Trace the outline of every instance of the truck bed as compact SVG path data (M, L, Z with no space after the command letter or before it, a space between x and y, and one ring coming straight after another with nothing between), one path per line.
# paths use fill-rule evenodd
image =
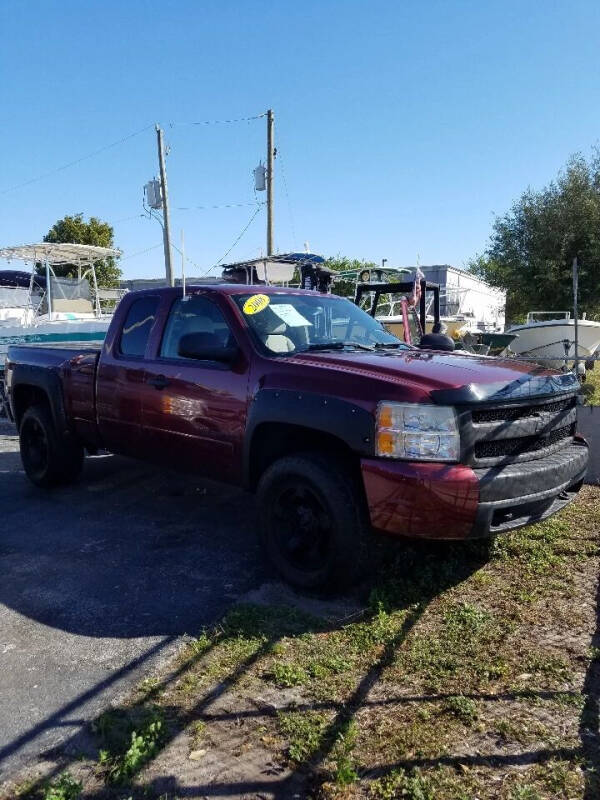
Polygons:
M30 365L49 366L58 366L81 355L99 355L102 346L92 347L83 343L79 347L77 342L73 342L74 347L58 347L52 344L33 344L13 345L9 347L7 358L12 364L25 363Z
M59 392L66 419L70 420L75 432L85 440L94 443L97 439L95 384L96 373L101 347L61 347L35 344L37 345L13 345L9 347L6 363L5 377L8 391L14 375L21 381L25 377L48 392Z

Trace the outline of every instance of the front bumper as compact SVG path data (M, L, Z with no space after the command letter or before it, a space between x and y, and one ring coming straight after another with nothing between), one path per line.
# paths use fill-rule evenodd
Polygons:
M584 439L576 439L573 443L541 459L480 469L454 464L445 465L368 459L361 460L361 468L372 528L386 533L431 539L462 539L495 535L547 518L571 502L581 487L588 463L588 449Z

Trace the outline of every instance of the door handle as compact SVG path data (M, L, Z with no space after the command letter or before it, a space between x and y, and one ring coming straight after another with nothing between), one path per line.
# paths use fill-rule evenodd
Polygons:
M159 375L148 379L147 383L153 386L157 389L163 389L169 384L169 380L163 375Z

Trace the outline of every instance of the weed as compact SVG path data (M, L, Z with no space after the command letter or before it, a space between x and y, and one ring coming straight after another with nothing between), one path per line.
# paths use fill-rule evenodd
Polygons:
M580 709L585 705L585 696L578 692L558 692L552 697L553 701L562 706L573 706Z
M538 672L550 678L561 680L568 680L571 676L571 669L566 659L560 656L553 656L542 652L540 653L531 653L528 657L525 663L525 670L528 672Z
M74 779L69 772L64 772L53 781L47 784L44 788L42 796L42 800L76 800L80 795L82 791L82 784Z
M580 786L580 782L582 778L581 770L574 769L574 765L570 762L566 761L554 761L538 766L538 776L552 793L552 797L566 796L573 796ZM593 791L591 785L589 788Z
M191 650L193 655L196 657L202 656L212 645L214 641L213 637L209 636L204 630L200 636L189 641L187 646Z
M523 530L514 532L506 536L498 537L494 542L492 553L493 557L500 560L516 560L523 570L538 575L547 572L566 559L558 555L555 546L560 538L569 530L568 525L563 518L553 518L542 523Z
M177 690L185 694L189 694L194 693L197 689L200 683L200 677L193 673L186 673L177 685Z
M518 742L524 745L541 738L546 740L550 734L547 728L541 723L534 720L524 720L516 718L517 719L502 719L497 721L494 725L494 731L506 742Z
M306 671L300 666L293 664L287 664L275 663L271 674L274 681L278 686L287 688L304 684L308 681L308 676Z
M417 771L409 775L403 769L393 771L388 775L374 781L370 788L370 797L376 800L397 800L397 798L406 798L406 800L435 800L435 794L430 780Z
M309 759L321 746L327 725L327 721L324 715L314 711L300 712L278 712L279 729L289 742L288 754L292 760L300 763Z
M355 721L351 720L344 724L337 734L334 752L335 767L334 780L338 786L348 786L356 781L358 777L351 755L355 747L358 734L358 729Z
M101 739L104 746L100 751L99 762L106 772L106 780L111 783L124 783L136 774L155 754L166 733L162 713L157 707L144 709L137 722L124 712L108 712L101 716L94 727Z
M510 792L510 800L543 800L535 787L530 784L523 784L516 787Z
M474 721L478 718L478 712L476 703L472 699L460 695L446 698L443 706L445 711L453 715L462 721L466 725L472 725Z
M191 729L191 733L195 746L202 740L206 731L206 724L203 720L198 720L192 724Z
M466 603L459 603L450 608L444 619L449 632L454 635L476 635L482 628L491 618L489 613L472 604Z
M326 677L333 674L337 674L345 672L351 669L351 661L336 654L332 654L308 662L307 667L307 671L312 677L319 678Z
M515 740L519 739L517 726L505 719L497 720L494 727L495 731L500 737L506 741Z
M147 678L142 680L138 686L138 692L146 695L155 693L159 686L159 680L156 678Z
M368 621L355 623L347 626L344 630L348 643L356 652L363 653L378 645L384 645L390 642L397 634L405 617L405 612L388 613L385 609L384 603L380 601L372 619Z

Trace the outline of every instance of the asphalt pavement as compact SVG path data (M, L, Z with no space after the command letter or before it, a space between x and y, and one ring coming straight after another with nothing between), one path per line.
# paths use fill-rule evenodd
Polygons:
M183 634L196 634L217 620L237 598L265 581L265 567L255 536L253 498L238 490L109 455L87 458L81 482L73 487L47 491L34 488L22 473L15 430L5 423L0 428L0 505L2 517L0 541L0 784L60 745L76 747L87 722L133 687L147 673L156 669L180 647Z

